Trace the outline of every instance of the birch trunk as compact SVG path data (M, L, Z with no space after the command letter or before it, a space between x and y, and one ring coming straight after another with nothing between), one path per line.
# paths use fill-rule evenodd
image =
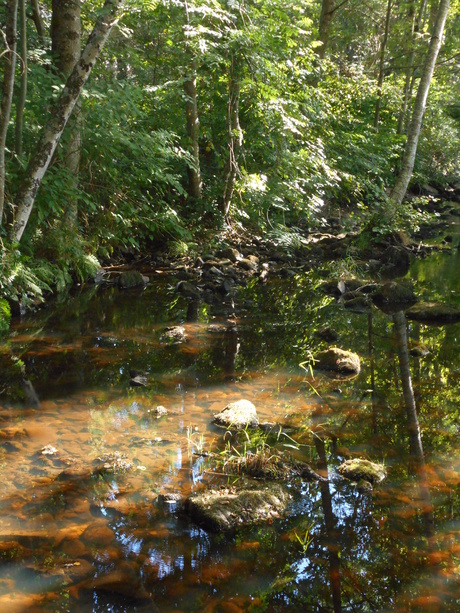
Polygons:
M437 58L441 47L444 28L449 8L450 0L441 0L440 3L434 28L424 66L415 101L411 120L408 131L406 145L402 158L401 171L390 194L390 198L394 204L401 204L406 192L412 175L420 132L430 86Z
M23 149L23 132L24 112L27 94L28 74L27 49L27 28L26 5L26 0L19 0L19 16L21 37L20 38L21 77L19 96L16 109L16 121L15 144L15 149L18 156L22 155Z
M52 40L52 51L55 58L55 67L66 79L74 68L80 57L81 51L81 0L52 0L51 36ZM63 150L63 164L71 180L71 193L75 194L78 186L82 142L81 137L82 126L81 117L81 105L77 102L66 129L67 138ZM78 213L77 195L71 195L66 203L63 222L71 228L75 227Z
M53 109L49 118L42 131L39 141L27 167L23 184L18 193L16 204L16 217L13 226L11 238L13 242L19 242L27 225L34 203L36 195L53 155L61 136L83 88L117 19L117 14L124 0L106 0L92 32L78 62L67 80L66 84Z
M7 48L2 54L5 59L5 63L2 90L2 95L0 109L0 226L2 225L5 197L5 151L7 134L11 111L14 83L16 56L17 34L17 18L18 0L8 0L6 8L6 17L5 32Z

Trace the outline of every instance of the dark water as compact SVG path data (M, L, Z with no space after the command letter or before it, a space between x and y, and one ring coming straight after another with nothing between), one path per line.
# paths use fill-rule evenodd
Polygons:
M3 401L0 407L1 432L0 535L0 612L94 612L169 611L229 613L247 611L375 612L394 611L452 612L460 610L459 470L460 324L437 327L408 323L409 344L430 350L424 357L411 357L410 366L423 444L423 459L412 456L398 357L398 340L393 318L375 308L365 313L350 312L318 289L319 280L308 276L261 285L253 282L236 294L233 305L200 305L197 323L186 323L187 303L174 292L176 280L153 275L151 285L141 292L99 288L83 292L17 323L1 348L3 398L21 387L21 368L40 403ZM222 433L210 424L213 414L240 397L253 401L261 418L297 427L284 450L318 467L325 460L330 481L326 484L296 482L292 486L294 501L287 517L228 537L207 533L184 517L171 513L156 502L159 493L187 493L226 480L196 452L223 449ZM410 274L420 297L460 304L460 283L458 251L414 263ZM317 334L327 324L338 333L337 345L360 354L363 363L359 376L344 382L311 373L306 363L313 352L328 346ZM346 457L365 457L384 464L388 475L372 492L361 491L338 475L335 469ZM166 326L184 325L187 341L175 344L162 337ZM149 388L133 388L128 384L133 370L148 375ZM158 420L150 409L162 404L169 412ZM105 464L106 470L95 474L94 463Z

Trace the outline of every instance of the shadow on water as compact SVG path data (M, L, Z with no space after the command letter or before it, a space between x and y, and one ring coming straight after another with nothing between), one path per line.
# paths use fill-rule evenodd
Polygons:
M1 441L0 609L10 612L128 612L141 611L226 612L261 611L362 612L409 611L449 613L459 610L459 398L458 324L435 327L407 321L402 310L388 315L375 308L356 314L322 293L317 279L301 276L264 286L252 283L220 308L178 298L168 280L156 280L143 292L91 291L17 323L1 350L4 402L0 405ZM227 535L207 533L176 510L175 502L160 503L158 493L182 495L229 482L205 456L209 450L219 453L224 447L222 435L211 423L213 414L240 397L255 403L261 421L279 422L290 435L277 443L286 456L307 461L328 480L312 483L298 479L290 485L294 500L285 518ZM346 381L308 372L299 367L310 354L328 346L323 339L326 326L338 339L336 344L361 355L361 374ZM342 478L338 468L345 459L358 457L385 464L387 478L370 489ZM441 295L436 270L445 270L445 259L437 257L415 265L412 273L419 292ZM449 301L460 298L455 275ZM428 348L413 357L413 344Z

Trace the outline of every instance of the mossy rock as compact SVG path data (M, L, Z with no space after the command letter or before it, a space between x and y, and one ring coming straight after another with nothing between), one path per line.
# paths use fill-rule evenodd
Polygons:
M315 361L315 367L322 370L346 376L359 374L360 370L360 359L357 354L338 348L334 347L323 351L318 352L314 357Z
M239 490L235 488L227 488L215 490L209 490L189 496L185 503L185 511L196 522L208 530L214 532L228 532L237 528L265 522L270 522L274 519L281 517L291 499L291 495L286 488L277 483L266 483L260 486L248 487Z
M355 458L347 460L338 467L337 471L345 478L358 483L365 481L373 485L381 481L385 478L386 474L384 467L380 464L374 463L368 460L359 458Z
M374 294L373 299L374 303L385 312L391 312L404 310L413 305L417 302L417 298L412 288L405 284L391 281L380 286Z
M144 286L148 282L148 278L143 276L139 271L132 270L134 271L125 271L120 275L118 283L120 288L125 289L140 287Z
M442 325L450 323L455 323L460 321L460 309L457 308L451 305L433 302L421 302L409 308L406 314L408 319L413 320L430 325Z
M241 430L247 427L252 428L257 428L259 424L259 420L257 414L255 406L250 401L243 399L231 403L219 413L214 415L213 421L216 425L228 428L234 430Z

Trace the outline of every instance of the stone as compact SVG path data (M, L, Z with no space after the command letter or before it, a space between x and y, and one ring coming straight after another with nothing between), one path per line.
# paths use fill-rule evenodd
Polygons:
M185 332L185 328L182 326L174 326L172 327L167 327L164 331L160 338L161 341L170 344L179 344L184 342L187 340L187 336Z
M405 284L394 281L390 281L380 286L373 295L373 303L386 313L404 310L416 303L418 300L412 288Z
M238 267L242 269L247 271L252 272L256 271L258 266L257 262L251 260L247 258L242 258L244 259L239 260L237 264Z
M258 427L259 421L255 407L252 402L242 399L231 403L219 413L214 415L213 421L216 425L225 427L229 429L239 430L244 429L247 427L252 428Z
M186 281L180 281L176 287L176 291L186 298L199 298L201 293L199 289L190 283Z
M338 467L337 471L345 478L357 483L364 481L373 485L381 481L385 478L386 474L384 467L380 464L374 463L368 460L360 458L354 458L345 461Z
M216 255L219 257L228 259L229 260L234 263L243 258L242 254L236 249L231 247L227 247L219 250Z
M420 302L407 310L406 315L407 319L414 320L429 325L441 325L458 322L460 321L460 309L457 308L451 305L434 302Z
M270 522L274 519L281 517L290 501L291 496L287 489L277 483L265 483L259 486L247 487L239 490L235 488L227 488L215 490L209 490L189 496L185 502L185 509L192 519L209 531L216 532L227 532L243 526L252 525L263 522Z
M321 370L333 372L340 375L357 375L360 371L360 359L358 355L352 352L333 347L323 351L318 352L314 357L315 361L315 367Z
M145 286L148 281L148 278L143 276L139 271L132 270L123 272L120 276L118 282L119 287L123 289L127 289Z
M168 410L163 406L159 405L154 408L150 409L147 411L150 416L157 418L159 418L168 414Z
M98 545L103 546L110 545L114 539L115 535L113 531L107 526L105 522L90 524L84 531L81 536L82 541L84 541L92 545Z

